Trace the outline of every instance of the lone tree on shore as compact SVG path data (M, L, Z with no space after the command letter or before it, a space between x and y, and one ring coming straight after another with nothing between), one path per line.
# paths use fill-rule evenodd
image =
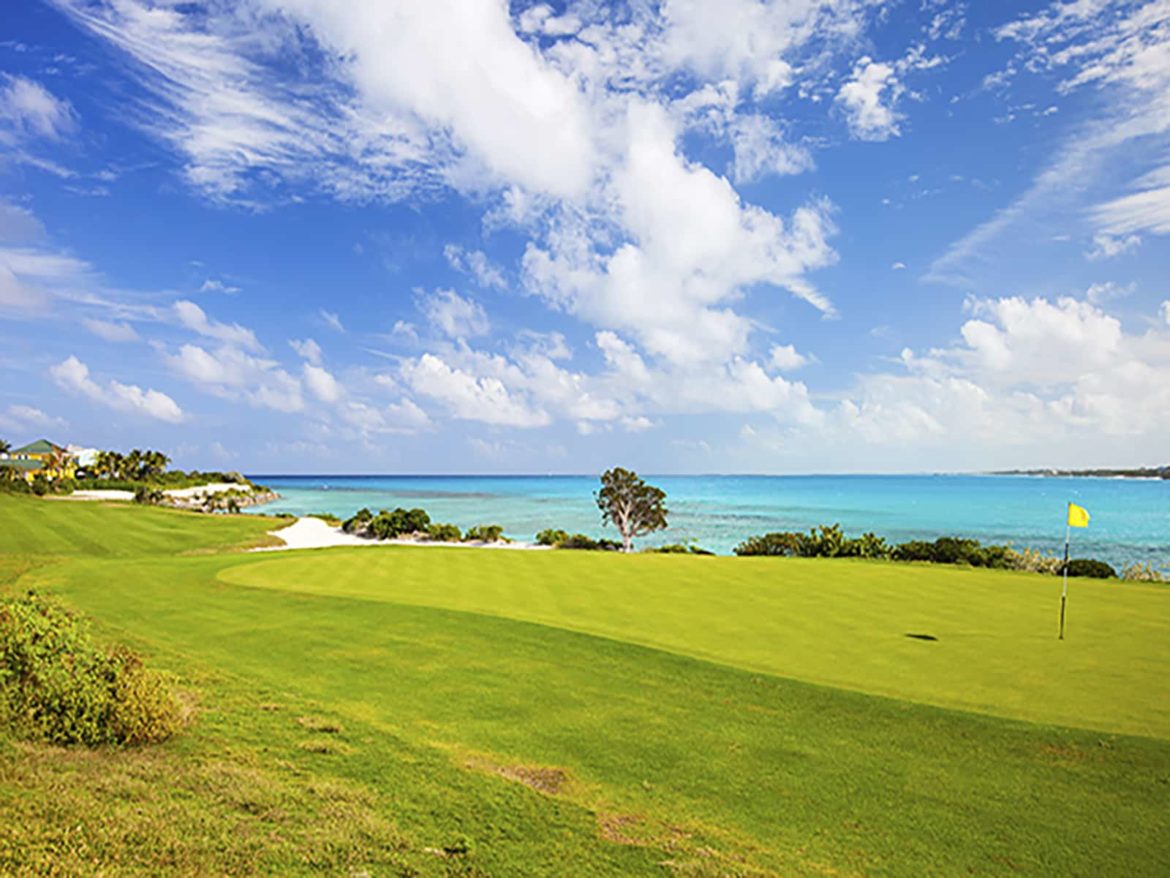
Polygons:
M665 506L665 492L658 488L647 484L634 472L619 467L608 470L600 478L602 487L595 495L596 502L602 513L603 524L613 524L622 536L623 551L630 552L633 547L633 539L667 527L668 511Z

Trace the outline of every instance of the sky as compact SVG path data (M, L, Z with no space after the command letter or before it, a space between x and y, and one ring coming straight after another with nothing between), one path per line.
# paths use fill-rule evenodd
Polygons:
M855 0L692 0L538 3L491 0L6 0L0 20L0 436L16 445L40 437L102 448L160 447L181 466L265 473L589 473L618 464L653 473L908 472L1170 464L1170 0L985 3Z

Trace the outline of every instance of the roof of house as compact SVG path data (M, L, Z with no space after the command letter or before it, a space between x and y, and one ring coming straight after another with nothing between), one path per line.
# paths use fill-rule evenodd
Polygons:
M33 471L42 468L42 462L38 460L8 459L4 459L0 461L0 467L9 468L24 471Z
M51 454L56 450L60 450L58 446L46 439L40 439L22 447L11 450L9 454Z

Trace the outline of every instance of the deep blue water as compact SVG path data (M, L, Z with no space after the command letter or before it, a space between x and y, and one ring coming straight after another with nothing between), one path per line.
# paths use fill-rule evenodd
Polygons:
M869 529L894 541L950 535L968 536L991 542L1058 551L1063 545L1065 505L1070 499L1090 509L1091 527L1074 531L1073 555L1099 557L1116 565L1135 560L1170 565L1170 481L1114 479L944 475L936 476L666 476L646 478L667 492L670 528L640 543L689 542L726 554L744 537L772 530L803 530L818 524L839 523L852 535ZM591 476L297 476L257 475L252 478L279 491L281 499L254 512L328 512L345 518L360 508L424 507L436 521L450 521L462 527L498 522L512 538L529 540L545 526L617 538L612 529L603 529L592 496L598 481Z

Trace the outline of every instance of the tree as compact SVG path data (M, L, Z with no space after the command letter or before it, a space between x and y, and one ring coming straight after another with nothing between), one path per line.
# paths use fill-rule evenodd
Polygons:
M0 438L0 454L6 454L11 450L11 446L9 442Z
M623 551L632 552L634 538L666 528L668 511L665 505L665 492L658 488L647 484L634 472L618 467L603 473L600 479L602 488L594 494L597 504L602 513L603 524L611 524L617 528L622 537Z

